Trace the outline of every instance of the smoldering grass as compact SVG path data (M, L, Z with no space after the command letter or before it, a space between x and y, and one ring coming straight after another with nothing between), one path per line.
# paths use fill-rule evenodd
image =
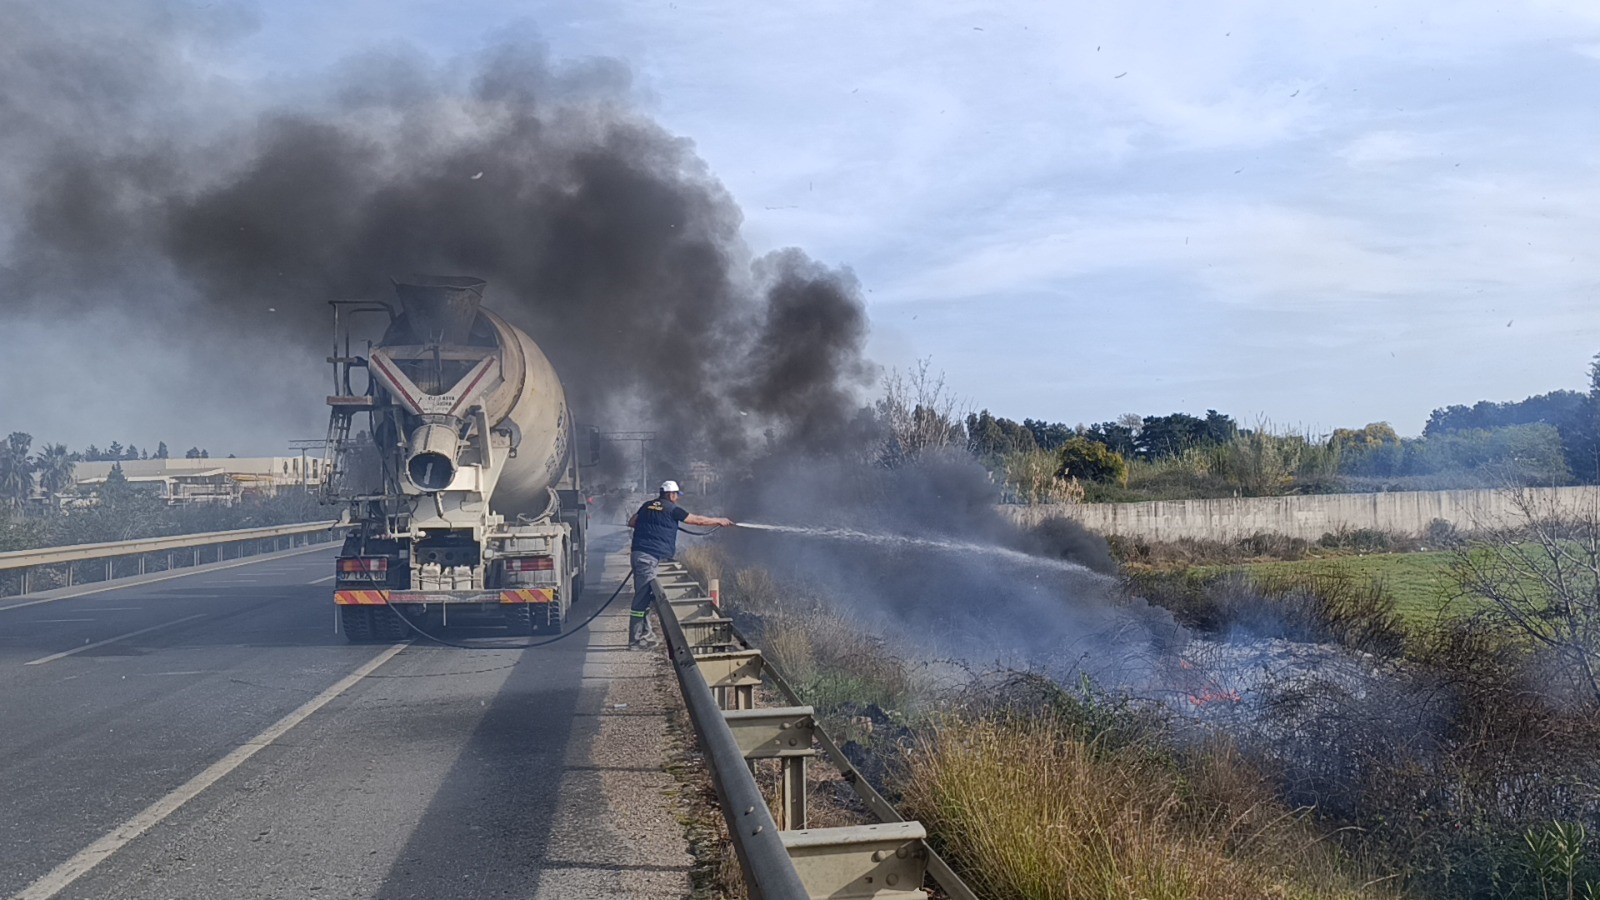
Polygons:
M767 570L757 566L731 567L720 549L701 546L683 551L681 559L697 579L719 578L725 610L734 615L751 638L803 698L825 716L848 707L872 704L885 709L901 709L912 698L914 683L908 664L883 641L865 632L797 589L781 585Z

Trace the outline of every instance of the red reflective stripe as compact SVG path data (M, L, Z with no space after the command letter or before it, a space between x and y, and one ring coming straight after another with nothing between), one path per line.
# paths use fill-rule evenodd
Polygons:
M538 589L502 589L500 603L505 604L530 603L549 603L554 601L550 591Z
M448 415L456 415L461 406L472 398L474 390L488 372L493 368L492 357L487 357L480 362L482 369L467 388L460 394L456 403L451 406Z
M370 361L376 365L380 373L385 376L386 385L399 395L406 406L414 413L421 414L420 403L406 392L402 386L402 380L396 377L394 373L389 371L384 358L376 357Z

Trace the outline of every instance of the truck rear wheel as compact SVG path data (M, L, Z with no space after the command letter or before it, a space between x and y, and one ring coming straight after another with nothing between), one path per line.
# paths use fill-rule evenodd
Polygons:
M564 617L562 604L558 602L543 604L544 610L544 620L543 633L560 634L564 624Z
M339 607L341 628L348 642L353 643L372 643L375 639L373 626L372 609L366 606L344 605Z
M381 609L374 609L374 631L377 639L384 642L397 642L405 639L411 635L411 629L393 607L385 607ZM417 613L413 612L406 612L406 618L415 620Z
M515 632L531 635L559 633L562 627L562 615L557 603L528 603L518 605L507 613L508 624Z

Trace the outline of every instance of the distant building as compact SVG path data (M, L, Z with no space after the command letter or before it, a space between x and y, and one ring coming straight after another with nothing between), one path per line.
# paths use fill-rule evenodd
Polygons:
M230 505L246 497L272 496L285 489L311 489L320 487L326 473L326 463L319 457L289 457L149 459L114 461L78 462L74 470L74 480L82 493L93 493L105 482L114 465L120 465L125 478L133 489L150 492L170 505L194 503L220 503Z

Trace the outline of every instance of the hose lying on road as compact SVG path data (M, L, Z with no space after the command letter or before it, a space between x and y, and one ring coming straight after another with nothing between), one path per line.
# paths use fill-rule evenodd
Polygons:
M450 641L428 632L413 622L393 604L386 607L412 631L428 640L442 645L465 650L517 650L530 649L549 645L581 632L611 605L632 578L631 571L619 584L617 588L605 602L578 626L553 637L539 641L521 644L489 646L471 645Z

